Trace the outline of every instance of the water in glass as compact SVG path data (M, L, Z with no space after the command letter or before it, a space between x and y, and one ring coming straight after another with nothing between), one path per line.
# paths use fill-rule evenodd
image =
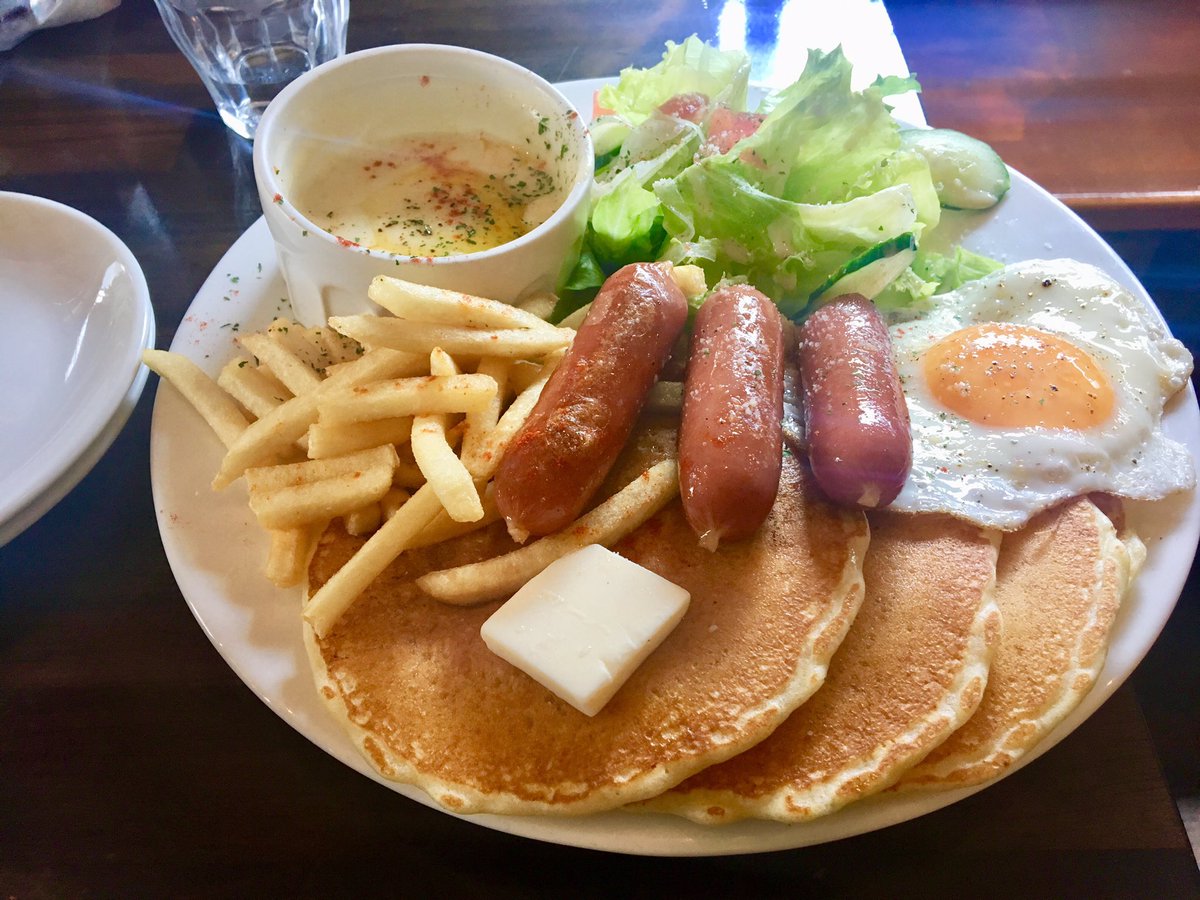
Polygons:
M272 98L300 74L345 52L348 0L226 0L222 4L197 0L155 0L169 32L199 74L210 93L224 122L237 134L252 139L259 118Z

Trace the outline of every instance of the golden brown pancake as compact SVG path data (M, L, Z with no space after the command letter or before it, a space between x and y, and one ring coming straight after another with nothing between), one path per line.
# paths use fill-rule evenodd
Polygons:
M871 544L864 569L866 597L850 632L832 661L824 686L762 743L736 757L699 773L640 808L678 814L703 824L721 824L750 816L794 823L827 814L853 801L884 789L967 720L983 696L990 661L1000 634L1000 614L992 597L999 534L943 516L912 516L881 512L870 514Z
M1004 535L997 568L996 599L1003 617L1002 634L982 702L970 721L902 778L895 789L944 789L978 784L1003 774L1073 710L1092 687L1104 663L1111 630L1124 595L1146 552L1136 534L1119 535L1111 520L1089 498L1078 498L1038 515L1024 530Z
M711 553L701 548L675 501L613 549L691 591L691 605L682 622L597 715L589 718L486 649L478 630L499 604L467 608L444 605L421 594L413 580L424 572L494 555L514 547L501 524L455 542L403 554L350 609L323 640L306 631L318 687L370 761L386 777L419 786L452 811L516 814L577 814L605 810L658 794L700 769L734 755L760 741L817 689L862 600L861 566L868 536L865 517L823 502L794 459L788 458L773 513L755 538ZM674 446L674 429L660 427L643 433L621 464L613 485L623 484ZM362 543L338 529L328 532L309 570L311 593Z

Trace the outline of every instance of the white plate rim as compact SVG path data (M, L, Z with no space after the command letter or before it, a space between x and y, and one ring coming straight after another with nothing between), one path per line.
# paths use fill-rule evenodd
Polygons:
M324 707L308 677L295 594L276 590L260 576L252 590L241 573L194 566L205 535L205 518L218 504L224 508L219 548L207 548L227 565L231 549L262 551L264 546L235 488L221 495L203 493L203 477L181 485L177 441L208 460L210 478L220 458L220 446L173 391L157 392L151 430L152 482L160 535L178 585L199 624L239 678L296 730L340 761L406 797L445 812L420 790L385 780L370 767ZM798 848L861 834L932 812L986 788L994 783L935 794L916 793L866 799L831 816L796 825L748 821L718 828L700 826L672 816L615 812L573 819L479 815L459 818L502 832L570 846L630 854L668 856L726 855ZM1130 516L1148 540L1149 560L1120 614L1106 664L1092 692L1052 733L1005 775L1010 775L1052 748L1092 714L1132 673L1165 625L1186 580L1200 535L1200 494L1194 491L1158 504L1131 504ZM238 239L199 290L171 347L214 372L222 343L211 336L246 324L230 320L213 330L213 311L267 314L286 314L285 299L264 296L282 289L266 224L260 219ZM1108 272L1145 301L1153 303L1126 265L1080 218L1027 178L1013 172L1013 195L1054 211L1057 225L1103 262ZM1191 384L1169 407L1166 423L1170 434L1193 448L1200 448L1200 412ZM230 279L249 273L263 282L262 310L230 302ZM252 645L271 629L254 621L278 617L280 610L295 623L284 645ZM582 109L605 79L587 79L556 85ZM290 655L309 682L307 699L291 683L278 681ZM195 504L192 515L182 516L172 504L182 496ZM989 215L1004 227L1005 207L1004 203ZM251 593L235 600L230 589ZM983 253L996 248L974 246Z
M155 317L145 276L134 254L112 230L89 215L63 203L34 195L0 190L0 204L23 204L41 207L56 215L75 220L97 234L113 251L115 261L121 263L131 279L134 308L130 327L121 337L121 343L111 349L111 355L120 357L117 364L129 370L127 379L114 379L102 385L94 401L80 411L71 428L69 438L59 446L34 448L42 451L38 466L22 488L0 498L0 547L12 540L47 512L87 475L115 439L131 413L145 384L148 371L140 361L142 351L155 345Z

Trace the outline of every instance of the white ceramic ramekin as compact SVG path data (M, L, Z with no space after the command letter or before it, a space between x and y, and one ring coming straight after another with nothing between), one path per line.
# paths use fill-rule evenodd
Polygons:
M373 311L366 289L374 276L383 274L514 303L531 294L553 290L575 258L585 229L593 167L592 143L585 122L568 101L549 83L519 65L485 53L457 47L413 44L376 48L340 57L301 76L274 99L261 120L254 145L254 168L260 198L297 317L304 324L322 324L329 316ZM298 179L294 173L326 147L348 142L385 149L390 141L423 134L457 132L474 135L481 131L507 143L541 153L563 183L566 200L543 224L508 244L471 254L437 257L404 256L366 248L340 240L303 215L289 197Z

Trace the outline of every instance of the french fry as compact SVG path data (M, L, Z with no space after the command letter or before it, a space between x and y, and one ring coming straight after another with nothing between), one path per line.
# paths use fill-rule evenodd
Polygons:
M304 581L309 563L318 538L324 531L328 523L322 520L311 524L294 528L270 531L270 548L265 569L266 577L278 587L292 587Z
M410 543L435 517L442 507L432 487L426 486L417 491L393 516L384 523L345 565L340 569L312 596L304 610L304 617L318 637L324 637L344 612L362 592Z
M389 467L377 466L362 470L304 483L266 490L250 490L249 504L262 527L269 529L291 528L320 520L342 516L368 504L377 503L392 486L392 473Z
M541 329L523 328L477 329L460 326L367 316L331 317L330 326L368 346L427 353L436 346L454 355L499 356L510 358L524 358L541 356L568 346L575 335L573 330L560 328Z
M556 298L554 294L549 292L541 292L522 299L517 305L519 309L530 313L547 323L556 303Z
M675 381L659 381L651 389L647 396L645 403L645 408L650 411L666 413L677 413L682 409L683 395L683 383Z
M412 428L412 417L407 416L341 424L327 424L319 421L308 428L308 456L313 459L327 458L388 444L403 444L409 441Z
M463 413L486 407L497 392L496 382L486 375L462 374L449 376L427 376L393 379L326 393L319 402L319 419L324 424L343 423L433 413Z
M687 298L692 299L701 295L707 291L707 285L704 271L701 267L694 265L685 265L681 266L673 266L671 270L671 276Z
M217 384L257 418L262 418L293 395L280 383L255 366L246 357L238 357L233 359L222 368L217 380Z
M332 377L345 368L353 367L358 360L368 351L364 350L356 359L344 362L332 364L326 367L325 374L327 380ZM409 354L415 359L419 359L421 354ZM408 374L420 374L419 367L418 370Z
M581 327L589 312L592 304L590 302L567 316L559 323L559 327L577 330Z
M327 376L329 366L352 361L362 355L363 349L357 342L328 327L316 327L309 329L310 335L319 342L323 350L324 357L327 361L325 365Z
M396 487L416 489L426 484L426 477L416 463L402 458L395 470L393 476L393 483Z
M434 414L415 416L411 440L411 448L417 464L449 515L455 521L474 522L483 517L483 509L472 476L452 449L446 435L447 423L445 415Z
M481 467L483 462L480 455L486 448L487 435L496 427L500 417L506 392L508 374L512 366L512 361L494 357L488 357L480 361L477 373L490 376L496 381L498 389L495 396L485 409L467 413L464 421L465 429L460 453L460 457L467 470L472 473Z
M392 445L379 445L370 449L333 458L310 460L289 464L251 468L244 473L250 493L275 490L353 474L367 469L386 468L390 475L399 463L399 456Z
M267 329L268 334L314 371L321 374L330 360L321 341L306 328L286 318L281 317L274 320Z
M248 352L254 355L261 365L269 369L295 396L300 396L316 389L322 382L321 375L308 363L302 360L277 334L250 333L238 336L238 343Z
M457 450L462 440L466 430L466 424L464 420L460 420L455 425L447 428L446 435L447 442L452 448Z
M546 384L562 357L560 353L548 358L543 366L540 378L519 394L504 412L495 426L488 431L463 464L468 464L468 470L474 478L486 481L494 475L507 447L534 408Z
M271 468L286 469L294 473L315 463L323 464L319 469L308 469L301 478L281 485L274 484L272 469L249 470L246 480L250 490L250 506L263 528L292 528L311 522L343 516L368 504L377 503L391 488L391 477L396 461L395 450L389 447L378 449L392 452L390 458L370 451L337 460L316 460ZM359 465L348 470L341 462L353 459ZM309 472L318 473L312 478L306 478Z
M368 534L376 530L383 520L380 503L375 502L347 513L343 517L344 525L347 532L353 535L363 535Z
M678 466L674 460L665 460L645 471L627 486L564 529L506 554L479 562L429 573L417 579L417 585L428 594L443 602L455 605L472 605L508 596L554 561L579 548L596 543L609 546L633 531L669 502L678 493Z
M381 500L379 504L380 509L383 520L389 519L412 497L408 491L398 488L393 487ZM439 516L443 514L444 512L438 514Z
M235 401L192 361L185 356L155 349L147 349L142 352L142 360L148 367L174 386L202 417L228 449L236 444L248 429L248 421Z
M274 388L276 395L284 397L285 400L295 395L267 368L259 365L256 370L267 384Z
M426 368L426 360L407 353L386 349L379 349L368 353L326 378L317 389L303 396L294 397L248 427L230 445L212 485L217 490L225 488L240 476L247 468L272 462L305 434L311 424L317 421L318 404L326 395L378 380L411 375Z
M489 483L485 491L481 492L483 516L474 522L461 522L453 520L444 509L411 542L408 549L415 549L440 543L480 529L500 520L501 516L495 501L494 483Z
M430 354L430 374L439 377L451 376L461 374L461 370L452 357L439 347L435 347Z
M501 302L439 288L426 286L384 276L376 276L367 292L370 299L402 319L478 328L553 330L553 326L537 315Z
M508 389L513 395L518 395L540 378L543 373L543 363L530 360L513 360L508 375Z
M280 317L267 330L316 372L324 373L329 366L354 359L362 352L360 345L328 327L305 327Z

